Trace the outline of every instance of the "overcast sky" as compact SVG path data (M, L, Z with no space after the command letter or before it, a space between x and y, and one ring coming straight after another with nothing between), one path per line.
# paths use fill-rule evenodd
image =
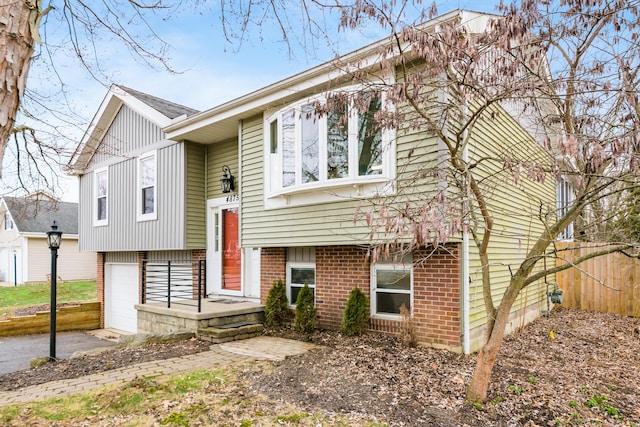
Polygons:
M197 8L185 7L167 17L151 16L147 18L162 39L172 47L167 53L172 69L179 71L176 75L158 67L154 69L133 60L127 51L109 35L99 40L96 49L101 59L101 66L107 77L101 81L94 79L70 55L69 49L60 48L43 50L42 54L54 56L56 71L44 66L45 61L35 61L29 74L28 87L37 92L48 86L59 77L66 85L67 101L74 106L77 116L71 118L72 125L65 124L65 133L74 140L79 140L97 110L107 91L109 84L113 82L200 110L205 110L331 59L336 51L345 53L382 38L386 35L376 24L357 31L337 33L335 23L329 22L329 29L334 31L330 41L306 39L301 43L292 42L293 51L289 51L287 45L281 41L273 22L258 28L251 26L249 36L241 44L225 40L219 19L218 1L213 5L200 4ZM495 2L466 0L454 1L437 1L438 12L442 14L457 8L493 12ZM51 16L47 22L46 35L50 40L66 40L68 29ZM78 201L77 183L75 179L62 181L59 195L66 201ZM65 13L60 9L51 13ZM425 2L424 7L428 7L431 3Z

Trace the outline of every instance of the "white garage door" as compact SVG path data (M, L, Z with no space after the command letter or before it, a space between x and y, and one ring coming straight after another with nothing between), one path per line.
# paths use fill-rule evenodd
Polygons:
M137 311L133 306L138 303L138 268L137 264L123 264L107 263L105 266L105 328L112 328L134 333L137 332Z

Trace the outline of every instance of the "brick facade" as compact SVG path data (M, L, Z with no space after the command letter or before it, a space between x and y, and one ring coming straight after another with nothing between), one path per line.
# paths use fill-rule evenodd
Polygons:
M321 325L333 329L340 329L343 313L349 294L354 287L360 288L368 296L370 292L370 266L366 259L366 250L356 246L331 246L327 247L316 247L316 307Z
M143 296L144 291L143 282L144 278L143 267L144 262L148 257L147 251L140 251L137 253L138 275L138 304L143 303L144 299L144 294Z
M413 287L413 310L418 341L425 344L457 350L461 349L461 327L460 274L461 270L460 247L456 244L451 244L436 251L426 249L414 252ZM366 259L366 249L356 246L326 246L315 248L316 266L316 305L321 326L333 329L340 328L343 312L350 292L354 287L358 287L369 297L371 274L370 264ZM286 248L262 248L261 257L261 300L263 304L274 280L286 278ZM399 320L370 318L370 329L378 332L398 334L401 326Z
M106 254L103 252L97 252L97 273L96 277L97 293L97 300L101 303L100 318L100 328L105 328L105 269L104 271Z
M414 317L417 321L416 325L418 341L433 345L459 349L461 345L461 301L460 297L461 275L460 245L451 244L434 252L426 250L422 250L414 252Z
M191 255L192 269L193 299L196 300L199 298L198 291L198 284L200 279L201 285L200 293L202 293L202 297L206 297L206 256L207 252L206 249L200 249L196 250L192 250Z
M286 281L286 248L261 248L260 285L260 299L262 303L265 303L269 291L275 281L279 280Z

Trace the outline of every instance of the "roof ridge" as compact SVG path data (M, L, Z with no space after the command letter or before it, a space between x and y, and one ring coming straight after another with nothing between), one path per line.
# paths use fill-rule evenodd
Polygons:
M148 105L168 117L172 119L180 115L185 114L188 116L198 113L200 111L190 107L171 101L119 84L114 84L114 85ZM181 114L175 114L181 111Z

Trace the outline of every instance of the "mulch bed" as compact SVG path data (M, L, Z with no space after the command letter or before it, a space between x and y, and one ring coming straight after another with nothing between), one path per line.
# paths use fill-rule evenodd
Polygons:
M309 336L301 336L290 330L267 332L276 335L311 341L319 345L318 349L274 363L273 369L257 369L250 365L240 376L245 385L244 395L261 394L280 402L295 404L303 410L367 415L391 426L483 426L640 425L640 371L638 361L640 350L639 319L607 314L555 308L550 318L542 318L506 338L495 367L490 388L490 402L481 405L465 402L465 388L475 367L475 357L425 347L405 348L397 338L374 334L349 339L334 331L322 331ZM168 343L154 343L137 347L111 349L99 354L63 360L32 369L0 376L0 390L11 390L52 380L84 375L144 361L160 359L207 350L210 345L194 339Z

